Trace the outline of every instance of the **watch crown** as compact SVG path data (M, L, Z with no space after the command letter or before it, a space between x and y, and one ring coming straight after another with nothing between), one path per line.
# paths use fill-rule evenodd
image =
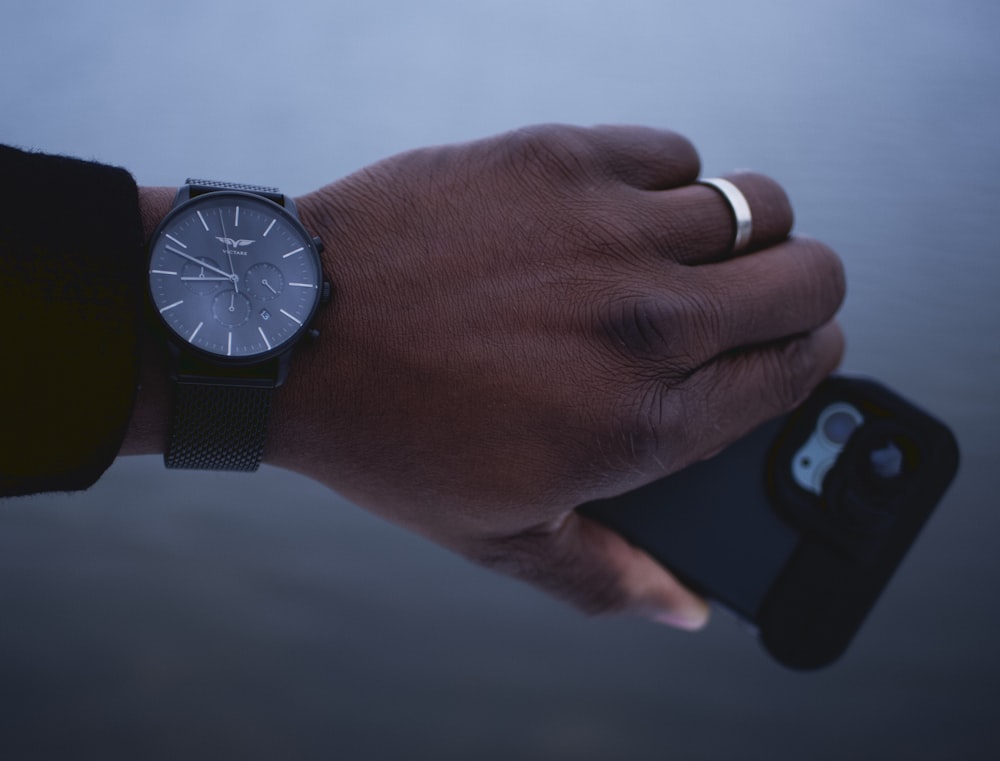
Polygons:
M324 280L321 287L320 302L323 306L327 304L331 301L331 295L332 287L330 281Z
M324 245L322 241L318 236L314 236L312 239L314 245L319 253L322 253L324 250Z

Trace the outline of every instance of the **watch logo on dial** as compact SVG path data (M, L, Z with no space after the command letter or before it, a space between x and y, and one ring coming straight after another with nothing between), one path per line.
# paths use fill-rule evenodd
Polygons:
M242 239L233 239L229 237L216 236L216 239L225 245L237 248L248 246L254 243L254 240Z

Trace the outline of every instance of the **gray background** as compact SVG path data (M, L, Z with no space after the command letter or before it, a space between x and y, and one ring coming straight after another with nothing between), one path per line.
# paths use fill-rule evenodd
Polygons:
M830 759L986 759L1000 755L998 711L1000 617L997 488L1000 368L997 117L1000 113L1000 6L987 0L600 2L224 2L64 2L7 3L0 32L0 141L122 164L143 184L177 184L189 174L271 184L298 194L406 147L474 138L532 122L633 122L676 128L696 141L709 175L747 166L777 177L795 200L799 230L830 242L845 258L851 291L842 316L850 343L844 370L875 375L950 422L963 445L963 472L844 660L827 671L807 676L782 671L724 614L696 637L630 620L588 620L516 582L497 577L362 512L308 481L272 469L252 478L216 475L168 476L152 457L121 461L88 494L12 500L0 505L0 758L39 758Z

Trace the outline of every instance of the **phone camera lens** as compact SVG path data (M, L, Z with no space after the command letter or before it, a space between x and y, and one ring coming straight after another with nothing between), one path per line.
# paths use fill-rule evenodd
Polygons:
M884 480L891 480L902 475L904 468L904 453L894 442L890 441L883 447L872 450L869 454L869 467L872 475Z
M829 442L839 446L843 446L857 427L859 422L856 418L847 412L843 411L836 411L826 417L822 424L821 430L824 436Z
M876 436L866 439L858 450L854 470L854 483L858 493L877 502L887 499L892 500L912 487L913 477L919 470L920 458L917 446L909 436L893 432L889 434Z
M904 510L909 501L907 497L913 490L913 476L919 464L919 457L915 446L910 438L900 432L897 426L887 427L884 423L876 422L871 427L862 426L850 443L846 445L842 464L828 494L829 502L844 526L855 532L870 534L878 533L887 529L900 511Z

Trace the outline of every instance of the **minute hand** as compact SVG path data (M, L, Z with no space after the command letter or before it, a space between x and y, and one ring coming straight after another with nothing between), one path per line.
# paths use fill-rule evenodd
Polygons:
M167 245L165 249L212 271L224 276L226 280L234 281L236 277L235 274L228 273L212 265L202 261L177 249Z

